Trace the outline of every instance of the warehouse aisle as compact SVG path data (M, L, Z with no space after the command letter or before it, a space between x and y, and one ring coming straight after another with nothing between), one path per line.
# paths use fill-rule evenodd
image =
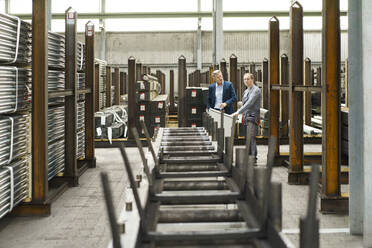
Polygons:
M125 187L127 180L119 150L115 149L96 149L97 169L89 169L81 178L81 185L76 188L71 188L60 197L52 206L52 216L45 218L8 218L0 220L0 248L40 248L44 247L51 248L73 248L77 247L106 248L111 237L102 194L99 172L104 170L109 172L110 183L118 217L119 210L123 208ZM287 169L283 167L273 169L273 180L283 182L283 229L290 241L298 247L298 218L306 212L308 186L295 186L287 184ZM333 248L344 247L362 247L362 238L358 236L351 236L346 232L348 227L348 217L340 215L319 215L321 226L321 232L330 232L321 234L320 239L321 247L329 247ZM129 158L135 167L134 172L139 171L140 159L137 148L128 148ZM267 146L258 146L259 156L258 161L259 165L265 163L267 150ZM305 145L305 151L320 151L320 145ZM282 151L288 150L288 146L281 146ZM348 188L343 186L343 191L348 191Z
M50 217L31 217L7 218L0 220L0 248L38 248L45 247L49 248L106 247L110 239L110 231L101 188L101 183L99 175L100 171L107 171L109 174L111 188L113 192L114 203L118 214L124 203L124 195L126 178L123 165L120 154L119 149L96 149L97 169L89 169L80 179L80 186L75 188L69 188L57 201L52 204L52 213ZM137 154L137 148L129 148L129 159L137 165L141 158ZM131 156L134 152L136 156Z

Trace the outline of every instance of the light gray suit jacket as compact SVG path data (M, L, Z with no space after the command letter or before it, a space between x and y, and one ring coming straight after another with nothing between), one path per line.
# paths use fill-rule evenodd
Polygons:
M255 85L253 85L250 89L248 88L244 91L242 99L242 107L238 110L238 114L243 114L243 119L245 126L249 122L257 123L259 121L260 115L261 96L261 92L259 88Z

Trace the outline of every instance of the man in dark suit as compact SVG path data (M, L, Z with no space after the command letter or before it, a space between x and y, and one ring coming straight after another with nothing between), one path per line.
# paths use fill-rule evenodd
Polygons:
M234 111L233 107L233 103L237 100L235 91L232 83L228 81L224 81L222 73L220 70L215 70L212 74L213 79L215 83L214 83L209 86L207 106L208 110L211 108L219 110L225 110L225 114L232 114Z

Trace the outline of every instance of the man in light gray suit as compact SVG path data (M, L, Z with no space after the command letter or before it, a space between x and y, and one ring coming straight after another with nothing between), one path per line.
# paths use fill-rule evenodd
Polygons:
M261 92L259 88L254 84L254 78L253 74L249 73L245 73L243 78L244 80L244 84L246 85L247 89L244 91L242 99L242 107L232 114L232 116L237 116L235 115L243 114L243 123L246 129L249 122L254 123L252 131L251 129L250 155L255 155L257 161L257 154L256 137L259 123L260 115L261 96Z

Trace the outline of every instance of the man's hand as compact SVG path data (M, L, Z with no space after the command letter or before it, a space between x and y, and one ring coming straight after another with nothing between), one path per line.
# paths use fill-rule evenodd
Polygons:
M235 113L231 114L232 117L240 115L237 113L239 112L233 112Z
M220 105L220 109L224 109L227 105L226 103L221 103Z
M206 112L208 113L209 112L209 108L206 108Z

